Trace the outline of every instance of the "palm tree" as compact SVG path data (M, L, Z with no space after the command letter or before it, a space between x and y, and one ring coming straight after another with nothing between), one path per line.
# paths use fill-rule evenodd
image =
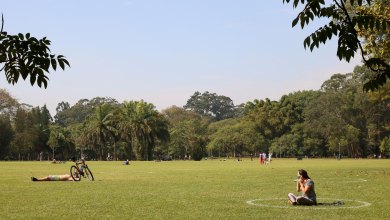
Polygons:
M165 119L155 108L153 104L147 103L142 100L138 102L138 101L125 102L119 113L117 128L122 137L128 144L131 149L135 151L136 160L141 160L143 159L150 160L152 156L152 153L157 141L165 142L169 140L168 123Z
M98 151L99 153L99 159L101 160L103 159L104 149L106 144L108 140L112 135L115 130L112 124L113 123L112 119L113 115L111 106L107 104L103 104L95 108L95 114L88 117L84 124L84 133L87 140L92 144L97 144L99 147Z

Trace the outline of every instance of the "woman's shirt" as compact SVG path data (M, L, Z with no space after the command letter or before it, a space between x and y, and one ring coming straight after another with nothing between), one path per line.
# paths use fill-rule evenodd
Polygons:
M316 202L316 195L314 187L314 182L310 179L308 179L305 183L305 187L307 187L311 186L309 190L304 193L303 192L303 196L304 196L310 199L315 202Z

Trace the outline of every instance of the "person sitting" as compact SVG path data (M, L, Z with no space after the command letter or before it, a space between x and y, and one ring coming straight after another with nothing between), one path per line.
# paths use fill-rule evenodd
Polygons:
M31 177L31 180L34 181L74 181L70 174L64 174L62 175L51 175L44 177L39 178Z
M292 193L288 194L289 203L293 205L305 205L309 206L313 205L317 205L315 189L314 188L314 183L308 175L307 171L302 169L298 171L298 178L296 188L297 192L303 191L302 192L302 196L297 196Z

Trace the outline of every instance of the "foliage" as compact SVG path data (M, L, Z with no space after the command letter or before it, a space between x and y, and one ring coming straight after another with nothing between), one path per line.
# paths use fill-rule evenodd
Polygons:
M386 62L390 62L390 28L388 27L383 29L377 28L358 28L358 32L359 36L363 38L364 48L367 54L373 57L383 58ZM372 0L370 7L355 7L355 11L356 10L363 14L368 14L374 16L372 17L387 19L388 22L390 18L390 0Z
M51 126L50 127L50 135L48 140L47 143L50 147L52 150L52 155L51 155L53 159L60 159L67 160L73 156L75 149L74 143L69 129L57 125L53 125ZM58 151L58 154L54 153Z
M380 149L382 156L387 157L387 158L390 157L390 135L389 137L385 137L382 141L380 147Z
M4 65L0 70L0 72L4 70L8 83L13 84L17 83L21 76L25 81L29 76L31 85L37 84L40 87L47 87L48 75L51 69L56 70L58 65L63 71L66 66L70 66L66 58L62 55L51 54L49 47L52 42L45 37L39 40L36 38L31 36L30 33L24 34L20 33L16 35L11 35L3 31L4 20L2 15L2 27L0 33L0 64Z
M12 153L14 158L25 159L29 160L37 158L40 152L47 151L48 148L47 141L49 137L50 130L49 129L49 125L51 117L49 112L45 106L41 108L37 107L30 110L19 108L16 113L14 121L15 136L11 143L12 147Z
M9 146L13 138L14 134L14 132L11 126L11 123L9 118L5 117L0 115L0 159L5 159L7 154L8 154L9 148Z
M95 108L105 103L111 105L118 105L118 103L115 99L108 97L96 97L90 100L88 99L80 99L74 106L70 106L68 102L63 101L58 104L56 110L56 114L54 117L56 124L63 126L67 126L76 123L83 123L86 119L90 115L94 114Z
M235 120L233 124L226 123L225 126L220 126L215 132L210 134L210 141L207 147L211 155L209 156L227 156L229 155L235 157L243 154L247 152L254 154L261 151L266 151L266 142L264 137L260 133L256 131L256 124L250 121L244 120Z
M19 105L20 105L17 100L8 93L9 92L3 89L0 89L0 114L5 115L9 116L7 117L12 117L14 116Z
M187 104L182 108L193 111L198 114L202 116L209 117L217 121L225 119L235 117L235 107L232 100L228 97L215 94L217 93L211 93L207 91L203 93L196 91L190 98L187 102Z
M218 121L190 110L174 106L158 113L153 104L142 101L131 101L120 103L113 99L96 97L90 100L82 99L72 106L65 102L59 103L54 124L52 124L50 114L45 106L34 108L27 105L19 105L7 92L3 93L4 106L0 115L10 121L14 135L4 158L26 160L34 160L42 152L49 157L54 147L56 156L66 159L71 153L79 157L84 155L91 159L104 159L104 155L115 153L113 159L159 160L168 157L175 159L182 159L189 156L196 161L206 156L232 156L256 154L258 152L273 152L275 157L292 157L305 155L311 157L329 157L340 154L344 157L368 157L381 152L380 147L384 139L390 135L390 88L388 83L376 91L364 93L362 89L364 83L374 72L368 68L357 66L352 73L343 74L337 73L324 82L319 91L299 91L282 96L277 102L267 99L248 102L241 107L240 116ZM55 134L58 125L67 131L69 144L61 146L51 141L47 142L50 134Z
M102 104L104 105L97 106L95 110L95 114L90 115L86 120L84 124L84 133L87 143L94 145L96 144L98 147L97 151L99 155L99 159L102 160L103 158L105 145L111 135L110 131L114 131L113 124L113 115L111 112L111 106L106 104Z
M205 154L205 148L207 136L206 137L207 127L209 124L208 120L193 112L175 106L164 110L163 113L167 119L169 123L170 141L168 147L168 154L174 158L185 158L186 155L192 155L193 160L200 160Z
M371 4L371 0L364 1L360 0L333 0L331 4L325 4L329 2L322 0L283 0L284 3L292 2L295 9L299 4L303 4L303 9L292 22L293 27L299 23L302 29L315 19L328 19L329 23L318 29L304 40L304 47L308 48L312 51L314 47L318 48L321 43L325 44L329 40L334 36L338 37L338 44L337 55L340 60L344 59L348 62L360 49L362 54L362 58L365 65L376 73L374 77L369 79L364 86L365 90L374 90L385 84L390 75L390 66L387 59L376 51L371 50L375 44L377 37L386 33L390 30L390 14L387 9L382 13L375 13L382 8L375 10ZM375 40L369 41L372 45L367 45L367 50L372 53L370 57L364 49L362 43L359 38L359 33L365 33L368 41L371 35ZM372 1L375 2L382 2L382 0ZM352 7L348 7L350 3Z
M121 137L128 145L130 151L134 152L137 160L151 160L153 156L153 152L158 140L164 143L168 142L169 138L168 123L162 114L158 112L153 104L147 103L142 100L140 101L136 101L124 102L117 115L116 123L116 127L121 135Z

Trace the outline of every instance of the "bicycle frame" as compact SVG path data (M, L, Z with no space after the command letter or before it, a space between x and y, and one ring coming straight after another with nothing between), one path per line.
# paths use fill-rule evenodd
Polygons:
M93 175L87 164L86 164L84 160L81 162L75 162L75 165L72 165L70 169L70 173L74 181L80 181L81 179L81 175L83 178L87 178L86 177L90 180L93 181L94 179ZM82 169L81 167L82 165Z

